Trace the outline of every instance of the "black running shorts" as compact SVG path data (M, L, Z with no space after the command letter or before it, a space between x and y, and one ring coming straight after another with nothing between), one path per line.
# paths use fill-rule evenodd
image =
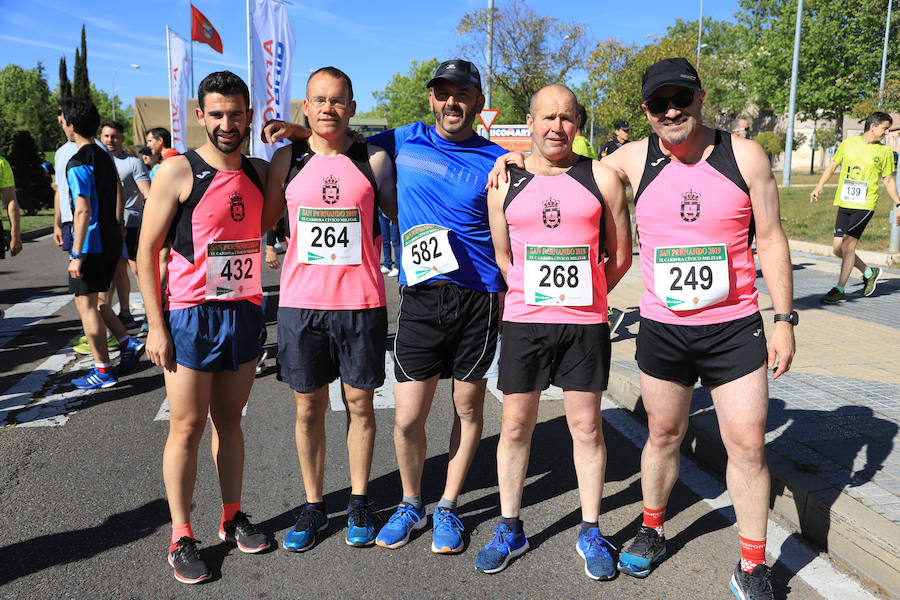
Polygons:
M839 207L836 218L834 232L834 237L842 237L846 235L854 238L859 239L874 214L874 210L864 210Z
M754 371L767 361L766 340L761 315L757 313L731 322L708 325L673 325L642 318L636 342L636 359L640 370L646 374L659 379L678 382L687 386L693 386L699 377L703 386L712 387L730 382Z
M81 269L82 275L79 279L72 278L69 274L69 292L78 295L83 295L100 292L107 292L114 276L120 257L120 252L101 254L83 254ZM121 245L116 249L121 251Z
M446 378L450 377L462 381L477 381L483 379L494 358L499 324L498 296L496 292L482 292L451 283L413 286L400 286L400 301L397 333L395 339L395 377L398 382L421 381L436 375Z
M505 393L525 393L547 389L551 383L567 390L600 392L607 388L610 368L611 352L609 325L604 323L586 325L521 323L504 321L502 325L502 341L500 350L498 388Z
M385 307L354 310L329 310L280 307L278 311L278 361L281 379L297 392L310 393L328 384L338 378L351 387L364 390L373 390L383 385L385 377L385 361L387 330L387 315Z

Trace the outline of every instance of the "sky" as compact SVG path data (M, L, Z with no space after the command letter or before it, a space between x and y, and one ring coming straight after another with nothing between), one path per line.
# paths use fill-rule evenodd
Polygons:
M151 0L141 3L104 0L0 0L0 67L12 62L28 69L42 61L51 90L57 86L59 59L65 55L70 81L73 75L75 49L79 46L82 22L86 27L89 78L98 88L118 95L124 104L132 104L135 96L167 96L166 25L188 40L190 36L190 0ZM396 72L408 73L412 60L457 58L462 39L455 29L465 12L487 7L487 0L460 0L453 2L354 0L295 0L287 7L297 45L292 72L292 98L301 98L309 71L332 64L348 73L352 80L359 113L375 107L372 92L383 90ZM661 35L676 19L697 20L700 12L700 0L643 0L638 3L589 0L529 0L536 13L588 24L588 34L596 40L616 38L625 43L645 44L647 39ZM193 43L195 83L211 72L227 68L247 79L246 1L242 0L193 0L222 36L224 51L221 55L203 44ZM738 0L707 0L703 3L704 17L731 20L738 7ZM495 6L501 7L505 0L495 0Z

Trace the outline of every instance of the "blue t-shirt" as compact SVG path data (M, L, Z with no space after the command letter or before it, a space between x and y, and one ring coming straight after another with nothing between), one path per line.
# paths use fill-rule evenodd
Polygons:
M457 270L432 278L449 280L468 288L489 292L504 291L506 287L496 263L488 219L486 189L487 176L498 157L507 152L503 148L475 134L463 142L448 141L439 136L434 127L418 122L369 137L369 143L382 147L393 157L396 164L399 229L401 234L418 225L433 224L450 229L449 242L459 265ZM407 285L406 272L400 268L400 284Z
M66 175L72 212L74 213L76 197L82 196L88 199L91 211L89 223L82 249L72 249L79 253L96 254L121 251L121 234L116 214L118 176L113 160L106 150L94 144L86 144L74 154L67 164Z

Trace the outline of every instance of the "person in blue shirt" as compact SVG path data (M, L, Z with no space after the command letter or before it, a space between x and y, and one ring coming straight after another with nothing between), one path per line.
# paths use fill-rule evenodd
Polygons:
M490 169L505 150L474 133L472 125L485 103L479 71L471 62L458 59L442 62L428 83L430 107L437 123L433 126L418 122L375 135L367 141L385 149L396 164L399 226L402 244L399 279L401 303L395 345L395 420L394 437L402 486L402 500L375 540L379 546L395 549L406 545L412 531L428 525L421 487L427 445L425 424L439 379L452 377L455 417L450 440L448 468L442 497L434 512L432 551L438 553L459 553L464 547L464 527L457 514L457 500L481 438L486 375L496 351L499 318L498 293L506 289L494 256L488 220L485 186ZM302 126L274 121L263 130L263 141L272 142L284 137L299 138L308 134Z

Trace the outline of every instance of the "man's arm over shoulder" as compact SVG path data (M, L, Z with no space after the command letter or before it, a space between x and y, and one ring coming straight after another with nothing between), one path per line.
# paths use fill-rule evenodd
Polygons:
M284 215L285 199L284 183L289 171L292 152L292 145L280 147L273 155L271 161L268 165L265 181L265 198L262 217L261 231L268 231Z
M489 223L496 261L505 281L507 278L507 273L510 260L509 251L510 246L507 223L504 208L504 203L509 190L510 182L506 181L500 181L497 187L489 187L487 193L487 199Z
M793 292L792 269L788 241L781 225L778 190L768 158L760 145L752 140L735 139L733 149L740 172L749 188L750 198L756 230L757 250L762 271L776 315L790 313L793 309ZM775 326L768 344L768 367L776 367L774 377L778 377L789 369L795 352L793 325L787 322L778 322Z
M368 145L369 163L375 177L378 193L378 204L384 214L395 223L397 222L397 205L396 186L393 162L385 150L378 146Z
M613 289L630 267L632 262L632 243L630 219L623 182L617 172L599 161L593 161L592 166L594 178L603 197L605 213L602 220L604 245L609 253L609 257L604 266L607 288L607 293Z

